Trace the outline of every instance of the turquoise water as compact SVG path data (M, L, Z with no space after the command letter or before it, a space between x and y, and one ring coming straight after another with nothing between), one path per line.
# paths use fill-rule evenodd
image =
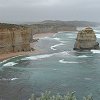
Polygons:
M55 94L60 93L61 95L65 94L69 91L76 91L76 96L77 94L78 99L82 99L82 97L87 95L91 93L95 99L93 100L100 100L100 50L94 50L81 52L73 51L73 48L76 36L76 32L67 32L63 33L58 33L55 35L51 37L47 37L41 38L37 44L38 47L46 52L38 55L24 56L20 56L8 59L0 62L0 100L28 100L28 99L32 93L36 94L36 96L39 96L41 92L43 92L47 90L50 91ZM99 28L97 31L96 29L97 40L100 44L100 34Z

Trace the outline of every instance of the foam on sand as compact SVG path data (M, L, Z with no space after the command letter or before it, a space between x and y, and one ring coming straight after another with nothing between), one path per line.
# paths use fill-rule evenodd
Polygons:
M1 63L0 61L0 65L1 64L5 63L10 60L18 57L23 56L24 55L17 55L19 56L15 56L2 61Z
M20 60L36 60L41 59L48 58L54 55L55 54L45 54L43 55L38 55L34 56L26 57Z
M8 61L8 59L6 60L2 60L4 61L0 62L0 64L4 63Z
M5 67L6 66L13 66L17 64L18 63L13 62L9 62L2 65Z
M58 61L61 63L69 63L70 64L75 63L73 64L77 63L81 63L79 62L70 61L66 61L63 59Z

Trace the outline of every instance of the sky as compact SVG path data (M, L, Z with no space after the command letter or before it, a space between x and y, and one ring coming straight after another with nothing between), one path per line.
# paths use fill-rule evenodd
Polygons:
M0 22L32 22L36 22L46 20L58 20L69 21L76 20L89 21L93 21L100 22L100 0L0 0Z

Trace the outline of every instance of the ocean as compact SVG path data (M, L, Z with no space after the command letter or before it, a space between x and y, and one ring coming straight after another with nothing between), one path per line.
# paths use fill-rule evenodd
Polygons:
M81 52L73 50L77 32L59 32L50 37L45 37L40 39L37 43L37 48L41 49L41 50L45 51L45 53L39 54L34 54L30 56L19 56L10 58L0 62L0 100L28 100L32 93L33 93L38 97L43 92L47 91L51 91L53 95L58 93L62 95L66 94L68 91L71 92L76 91L76 95L78 99L79 100L81 100L83 96L86 96L92 93L94 100L100 100L100 50L81 51ZM94 28L97 38L97 40L100 44L100 28Z

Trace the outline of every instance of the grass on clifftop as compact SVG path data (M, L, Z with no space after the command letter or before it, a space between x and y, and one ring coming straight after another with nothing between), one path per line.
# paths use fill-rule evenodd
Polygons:
M75 95L75 92L69 93L69 91L66 95L62 96L58 94L56 95L54 95L52 96L50 91L48 92L47 90L46 92L41 94L41 96L37 98L37 96L36 98L34 94L32 94L29 100L78 100ZM87 95L89 96L83 97L83 100L93 100L92 96L91 95Z

